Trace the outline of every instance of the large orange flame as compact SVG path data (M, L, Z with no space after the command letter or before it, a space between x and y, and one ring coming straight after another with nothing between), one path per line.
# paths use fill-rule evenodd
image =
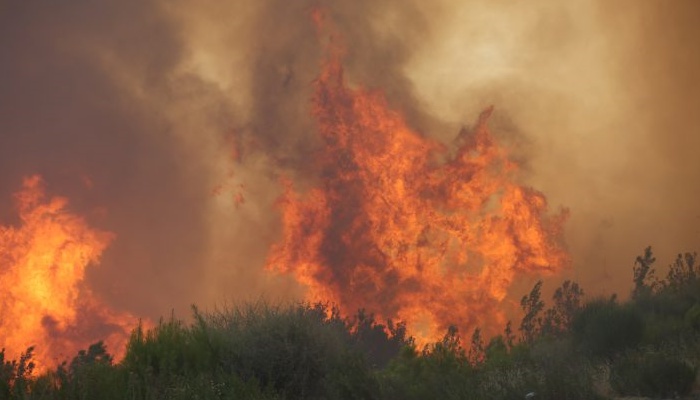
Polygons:
M98 340L104 339L109 351L119 357L123 351L129 327L133 327L135 320L132 316L110 310L102 305L84 284L85 272L88 265L98 262L103 251L113 238L113 234L89 228L84 219L66 211L67 199L59 197L46 198L40 177L32 176L24 180L23 187L15 196L17 210L20 218L20 226L0 226L0 346L6 349L8 356L15 358L30 346L35 346L35 360L38 370L42 371L72 357L81 349Z
M503 311L509 289L517 277L554 273L567 265L569 256L562 247L561 233L567 211L548 216L546 197L536 190L517 184L516 177L518 167L490 133L486 123L492 110L483 111L474 129L462 131L451 147L418 134L409 127L400 113L389 109L382 94L362 88L350 88L346 85L340 60L343 50L332 49L316 83L312 106L322 144L322 150L311 161L319 172L318 186L301 194L290 181L285 181L285 192L279 203L282 211L283 238L272 248L267 268L284 273L293 273L297 280L307 286L309 301L334 301L348 314L365 307L381 317L403 319L420 342L437 339L449 325L456 325L463 333L477 326L488 329L503 326L505 315Z

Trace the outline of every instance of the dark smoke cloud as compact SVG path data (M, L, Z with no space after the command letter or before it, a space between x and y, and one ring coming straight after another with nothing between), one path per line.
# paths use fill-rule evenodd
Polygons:
M674 252L700 247L698 196L700 192L699 122L700 58L696 43L700 22L695 1L604 2L541 0L532 2L452 1L427 2L409 1L184 1L4 2L0 12L0 219L11 222L10 198L26 174L41 173L51 192L69 197L73 208L87 215L93 225L116 233L117 238L89 279L110 304L152 317L199 302L206 304L260 294L286 297L300 294L291 282L261 271L267 251L279 232L273 204L280 190L275 180L281 172L309 182L315 177L306 160L316 149L314 125L309 116L309 97L322 53L309 13L314 6L324 6L347 47L347 73L351 82L384 90L392 106L404 112L413 127L448 142L487 105L495 104L494 128L506 140L523 146L517 155L528 163L522 178L548 194L553 204L571 207L568 239L576 263L572 275L592 291L627 291L634 256L648 243L657 246L664 261ZM231 198L240 183L246 202L237 208ZM232 136L241 156L236 163L230 159ZM224 195L212 196L213 188L224 184Z
M320 36L331 35L333 40L342 43L347 51L345 70L351 80L368 87L382 89L394 106L404 111L417 128L425 128L428 123L435 123L422 110L412 90L412 84L402 70L411 53L411 46L421 41L421 35L427 31L427 24L421 10L411 2L361 0L352 2L321 2L312 0L289 2L282 0L261 1L255 12L254 38L249 51L251 95L249 124L245 128L281 166L291 166L295 171L313 175L314 171L304 171L308 155L313 152L317 140L313 121L308 117L312 86L323 57ZM319 34L311 21L311 12L316 9L321 10L332 27ZM389 15L401 26L386 27Z
M72 207L88 215L92 224L117 233L117 239L106 254L102 266L92 270L94 283L109 301L140 314L152 315L191 301L192 283L197 283L201 253L208 239L203 204L210 190L201 160L194 159L171 132L176 129L164 115L181 94L169 85L168 78L182 56L182 46L175 34L179 28L162 15L158 7L149 2L133 1L111 3L77 1L73 2L5 2L0 9L0 169L0 201L5 215L9 214L11 193L18 189L22 176L38 173L44 177L51 193L70 197ZM128 76L144 95L139 99L121 76ZM201 85L194 80L191 90L196 92ZM153 97L163 102L152 104Z
M517 145L518 157L527 161L523 179L547 194L552 204L570 207L571 215L566 234L575 265L570 274L592 293L616 292L624 296L629 292L634 257L650 244L656 248L661 274L676 252L700 248L698 194L700 190L700 160L693 152L698 146L700 123L696 111L700 97L698 72L700 52L695 44L699 33L700 6L694 1L607 2L538 0L531 2L450 2L451 14L433 20L433 41L418 49L407 70L433 114L459 125L487 104L495 104L494 130Z
M620 103L610 105L609 113L618 122L598 139L579 149L579 154L586 154L590 164L601 162L601 155L615 160L611 168L577 179L578 183L588 179L589 184L579 186L580 198L593 193L595 201L592 205L580 200L572 202L582 209L581 217L570 227L571 235L581 240L576 244L579 260L577 273L593 291L603 289L627 295L630 285L634 255L640 254L646 245L652 245L657 253L661 277L677 252L700 250L700 159L696 149L700 148L700 74L700 53L697 43L700 32L700 3L684 0L675 2L652 1L643 3L628 1L599 5L597 13L601 21L601 30L609 46L608 67L617 86L616 97ZM602 149L616 137L627 137L623 146L615 146L609 155ZM560 182L561 185L573 192L577 187Z

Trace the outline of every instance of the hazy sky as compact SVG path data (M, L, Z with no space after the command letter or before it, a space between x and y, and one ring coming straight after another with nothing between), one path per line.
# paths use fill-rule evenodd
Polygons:
M494 104L493 133L513 147L524 166L522 179L547 194L552 207L568 207L567 241L575 263L570 273L590 293L628 292L634 258L650 243L658 252L661 268L678 252L700 249L700 88L700 3L693 0L561 1L557 0L369 1L198 0L44 1L0 1L0 222L15 223L10 200L25 175L43 174L50 192L69 197L72 209L86 216L92 225L116 233L116 239L88 279L112 306L154 317L174 310L185 315L191 302L203 304L261 296L288 298L301 292L288 278L270 276L261 269L269 247L280 230L273 203L279 194L277 178L282 171L303 182L314 177L306 160L316 141L308 109L311 84L318 70L320 49L308 14L314 5L326 5L348 47L347 66L350 82L384 90L392 106L404 112L413 127L425 134L448 142L486 106ZM243 194L245 202L236 206L235 195Z

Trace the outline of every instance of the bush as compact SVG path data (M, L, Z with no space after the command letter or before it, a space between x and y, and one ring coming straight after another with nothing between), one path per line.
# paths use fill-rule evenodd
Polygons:
M405 347L401 354L381 374L382 398L387 399L415 400L432 398L441 399L479 399L478 392L478 384L476 380L475 369L469 362L468 357L461 344L461 340L456 328L451 327L441 341L426 346L423 351L419 353L412 347Z
M696 304L688 310L684 316L684 322L688 328L694 331L700 331L700 304Z
M99 398L107 400L112 399L118 400L124 396L119 393L125 385L125 376L112 366L112 358L107 352L103 342L97 342L85 350L81 350L68 366L64 363L58 367L55 374L49 374L47 383L54 381L54 390L58 392L62 398L79 399L90 399Z
M539 378L537 387L533 389L538 393L537 399L551 399L590 400L599 398L593 390L592 367L576 353L570 340L566 339L557 339L555 340L542 340L532 346L531 353L533 368L538 374Z
M685 362L665 355L656 353L640 354L628 354L614 363L612 367L610 381L612 388L621 395L630 396L669 397L690 394L696 375L696 370Z
M364 354L357 348L359 344L381 342L378 328L370 317L363 316L361 328L351 333L349 323L323 305L295 305L286 307L257 303L202 315L195 308L194 323L188 326L174 318L145 333L141 327L135 331L129 343L123 366L134 379L136 397L190 398L191 393L199 393L206 398L247 398L276 395L286 398L372 398L378 391L377 384ZM363 332L363 338L355 338L357 332Z
M343 398L355 396L369 398L376 392L372 375L361 353L350 346L350 336L345 324L339 318L329 318L327 307L319 305L314 306L300 305L287 308L258 304L211 315L206 318L212 329L222 336L219 354L220 364L225 371L239 375L245 380L256 380L263 387L268 387L288 398L311 398L326 397Z
M574 318L572 329L575 342L584 353L594 356L608 358L626 349L638 346L643 338L645 326L642 316L635 310L630 307L620 306L615 301L597 300L586 304L583 308Z

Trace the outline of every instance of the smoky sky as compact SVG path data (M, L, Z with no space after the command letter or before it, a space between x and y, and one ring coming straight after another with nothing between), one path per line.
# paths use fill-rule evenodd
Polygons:
M312 185L316 172L307 161L317 149L315 127L308 108L312 87L323 53L309 13L322 5L347 49L345 60L348 81L384 91L391 106L402 112L417 131L448 143L486 107L494 104L493 132L509 145L523 165L522 180L547 194L552 207L568 207L567 241L575 263L569 274L592 292L628 291L634 257L648 244L655 246L662 264L677 252L699 249L700 139L700 49L700 8L693 0L604 2L539 0L525 4L514 1L294 1L73 1L4 1L0 6L0 221L14 224L11 200L24 175L42 174L50 193L70 198L70 208L85 216L92 226L115 233L116 239L88 275L92 287L111 305L153 318L174 309L185 314L190 303L209 304L259 295L288 298L302 293L290 280L261 270L268 250L280 233L274 203L281 190L276 182L282 173ZM241 205L231 200L238 192L246 199Z
M202 206L208 194L206 175L201 161L190 157L190 150L176 140L172 121L163 116L177 95L167 83L168 75L182 56L182 46L173 34L178 28L160 14L153 4L138 1L105 3L76 1L72 2L5 2L1 9L0 80L0 196L4 216L10 212L11 193L19 188L22 176L38 173L44 177L49 193L68 197L72 208L85 215L93 226L116 233L117 239L106 253L102 265L91 270L95 285L108 300L137 313L153 313L164 307L181 307L179 296L186 300L199 273L196 269L207 235ZM141 99L127 87L129 79L145 94ZM109 64L124 63L115 68Z

